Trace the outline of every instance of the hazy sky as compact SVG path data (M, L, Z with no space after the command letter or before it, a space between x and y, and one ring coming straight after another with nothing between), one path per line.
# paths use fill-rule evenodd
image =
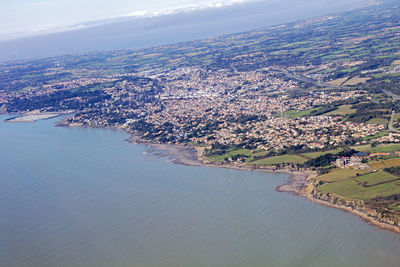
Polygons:
M250 0L95 0L18 0L14 1L4 0L0 0L1 5L0 12L0 34L22 31L33 30L40 30L44 28L58 27L62 25L105 18L135 14L141 14L145 11L150 12L166 11L177 8L203 8L209 6L217 6L252 1ZM276 1L274 0L263 0L266 1Z
M36 33L44 30L58 28L62 26L100 19L137 14L145 14L145 12L170 12L175 9L203 9L207 7L219 7L247 2L260 2L269 3L273 6L287 2L290 0L95 0L16 0L12 1L8 0L0 0L0 35L4 35L9 33L24 32ZM353 3L361 0L319 0L329 7L329 3L342 2ZM379 0L365 0L365 2L376 2Z

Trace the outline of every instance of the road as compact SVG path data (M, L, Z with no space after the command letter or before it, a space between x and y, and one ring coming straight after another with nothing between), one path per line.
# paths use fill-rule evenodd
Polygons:
M394 110L392 112L388 126L389 131L392 132L400 132L399 130L394 127L393 126L394 118L396 114ZM394 101L399 100L400 100L400 96L397 95L393 93L386 90L382 90L385 94L393 98Z
M348 87L337 85L335 85L327 83L314 80L310 78L306 77L291 73L285 72L284 72L287 77L305 82L313 83L314 84L319 87L321 87L337 89L347 88Z
M400 98L400 96L388 91L384 90L382 90L384 93L391 97L395 100L399 100Z
M394 110L393 109L391 116L388 126L390 132L399 132L399 130L393 127L394 118L396 114Z
M321 87L329 89L351 89L350 87L339 85L335 85L319 81L315 80L311 78L305 77L301 75L293 73L289 73L288 71L280 69L275 69L275 71L278 71L282 73L288 77L289 78L300 81L310 83L312 83L318 87Z

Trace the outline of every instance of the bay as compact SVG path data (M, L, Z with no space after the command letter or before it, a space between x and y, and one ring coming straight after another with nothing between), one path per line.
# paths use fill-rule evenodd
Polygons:
M371 226L358 217L347 212L318 205L305 199L275 191L276 186L282 183L289 177L285 174L272 174L215 168L181 166L147 153L147 147L126 143L126 133L104 129L68 128L53 127L57 119L44 120L33 123L17 123L3 122L6 116L0 117L0 266L398 266L400 261L400 235Z

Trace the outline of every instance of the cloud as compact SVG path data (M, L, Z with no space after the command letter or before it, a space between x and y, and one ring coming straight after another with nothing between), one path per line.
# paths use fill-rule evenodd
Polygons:
M170 8L154 10L139 10L117 16L102 18L96 20L76 22L77 23L46 25L41 25L37 27L29 27L13 32L6 32L0 33L0 41L16 39L24 37L30 37L39 35L55 33L76 30L98 26L104 25L116 22L120 22L134 19L159 17L178 14L182 14L190 12L202 11L215 9L219 9L242 4L262 1L260 0L212 0L210 1L205 1L195 4L191 4ZM36 6L44 6L50 3L48 0L32 2L27 5Z
M128 17L153 17L167 15L171 15L179 13L184 13L189 12L200 11L209 9L222 8L252 2L259 2L256 0L226 0L224 1L210 1L202 3L194 4L187 5L170 8L159 10L151 11L147 10L135 11L124 16Z

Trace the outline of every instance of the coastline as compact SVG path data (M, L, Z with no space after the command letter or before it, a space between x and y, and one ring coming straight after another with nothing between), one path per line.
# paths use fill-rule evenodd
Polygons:
M353 206L348 206L336 203L332 203L328 201L313 197L312 191L314 190L314 185L308 181L304 191L305 195L303 196L315 203L333 208L340 209L351 213L358 216L362 219L367 223L374 226L384 230L388 230L400 234L400 227L396 225L385 222L374 216L364 211L358 209Z
M38 120L45 120L50 119L61 116L66 115L73 113L73 111L55 112L45 112L31 111L33 112L29 112L18 114L15 116L5 120L5 122L35 122ZM2 113L5 114L10 114L8 113Z
M133 135L125 141L135 144L141 144L146 146L149 148L147 152L161 158L173 158L170 162L177 164L188 166L201 166L217 168L223 168L248 171L253 171L271 173L285 173L291 175L286 183L278 186L277 191L282 192L287 192L295 194L304 194L299 189L303 189L306 181L310 176L315 177L315 172L307 170L293 170L286 168L277 169L270 167L256 167L238 163L230 164L219 164L208 161L202 156L203 150L198 147L191 147L183 145L171 144L161 144L153 143L141 140L140 137Z
M269 173L282 173L289 174L288 179L282 184L277 186L275 190L279 192L290 194L305 198L317 204L324 205L333 208L344 210L358 216L366 222L378 228L391 231L400 234L400 227L389 223L383 222L376 217L371 216L367 213L348 206L336 204L321 199L315 198L312 194L314 187L311 180L317 176L316 171L306 170L295 170L287 168L278 169L271 167L259 167L251 166L239 163L219 164L208 161L203 156L203 148L172 144L160 144L150 142L130 133L121 127L108 127L106 128L119 131L123 131L131 136L125 140L133 144L140 144L148 147L147 153L150 153L159 158L165 158L172 163L182 165L199 167L201 166L217 168L223 168L247 171L253 171ZM67 125L60 122L55 126L68 127L72 128L76 127L99 128L104 128L80 125Z
M247 171L253 171L271 173L285 173L290 175L288 179L282 184L276 187L276 191L295 195L301 197L303 197L317 204L346 211L358 216L369 224L384 230L388 230L398 234L400 234L400 227L382 221L377 218L372 216L367 213L345 205L335 204L313 197L312 192L315 189L310 181L318 175L315 171L307 170L276 169L267 167L255 167L237 163L232 164L219 164L213 163L205 159L202 155L202 150L198 148L190 147L182 145L168 144L156 144L144 141L136 136L131 136L127 141L131 143L143 144L149 148L147 152L162 158L172 158L171 163L189 166L203 166L217 168L224 168Z
M314 198L310 195L306 194L306 198L313 202L317 204L324 205L329 207L343 210L351 213L358 216L362 219L367 223L374 226L384 230L387 230L400 234L400 228L397 226L387 223L379 221L378 219L371 216L366 213L363 212L344 205L333 204L329 202Z

